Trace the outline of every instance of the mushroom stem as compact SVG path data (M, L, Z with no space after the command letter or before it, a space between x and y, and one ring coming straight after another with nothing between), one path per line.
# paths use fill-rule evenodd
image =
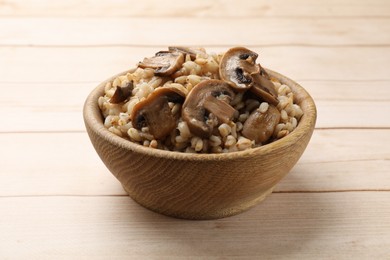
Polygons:
M264 68L261 67L260 64L256 64L256 61L258 54L248 49L241 47L236 47L228 50L224 55L220 63L220 77L225 81L231 83L232 86L239 90L246 90L248 89L261 99L275 105L278 105L277 93L272 82L269 80L269 76Z
M253 81L251 76L255 73L260 73L260 68L255 64L258 54L248 49L241 47L236 47L228 50L223 56L221 60L219 70L221 79L225 81L230 83L233 87L239 90L244 90L250 88Z
M191 133L203 138L208 138L212 133L215 124L209 122L207 112L213 115L222 121L229 121L235 109L229 108L228 102L229 102L234 98L235 94L229 84L223 81L214 79L212 80L206 80L201 82L194 87L187 96L182 108L182 119L187 123ZM218 96L222 96L228 101L219 100Z
M278 105L279 101L276 96L278 96L273 83L265 77L257 73L258 74L253 74L252 77L254 80L252 86L249 90L254 94L260 98L274 105Z
M227 123L231 121L233 117L236 110L231 106L227 103L211 95L209 95L205 100L204 105L205 109L210 113L217 117L219 123Z

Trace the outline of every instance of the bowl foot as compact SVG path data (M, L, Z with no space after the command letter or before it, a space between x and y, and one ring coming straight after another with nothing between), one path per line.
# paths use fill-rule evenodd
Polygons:
M178 211L172 210L166 210L159 208L151 207L150 205L146 205L134 197L131 192L130 192L122 185L123 188L134 201L143 207L157 213L171 217L182 219L197 220L205 220L218 219L233 216L245 212L264 200L268 195L272 193L274 187L273 187L266 191L262 193L262 195L246 203L239 206L235 206L230 208L218 209L214 211L206 212L198 212L200 213Z

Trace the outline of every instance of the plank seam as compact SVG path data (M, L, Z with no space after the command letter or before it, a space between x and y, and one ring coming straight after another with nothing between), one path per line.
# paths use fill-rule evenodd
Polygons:
M296 190L278 191L273 191L273 193L281 193L279 194L288 193L336 193L355 192L390 192L390 189L348 189L344 190Z
M101 18L110 19L124 18L137 19L190 19L195 20L208 19L212 20L225 19L240 19L244 18L253 19L294 19L298 20L305 19L314 19L318 20L337 19L343 20L364 19L390 19L390 16L386 15L323 15L319 16L311 15L301 15L297 16L289 15L272 15L257 16L253 15L221 16L210 16L204 15L192 16L188 16L177 14L176 13L174 18L170 14L157 16L129 15L124 14L122 15L119 14L103 16L99 15L45 15L41 14L31 15L0 14L0 19L21 18L39 18L52 19L50 18L59 19L78 19L76 18L91 19Z
M274 194L298 193L336 193L357 192L390 192L390 189L347 189L345 190L296 190L276 191L278 190L271 192ZM1 194L0 199L5 198L31 198L38 197L36 198L45 197L99 197L129 197L128 195L122 194L113 194L101 195L95 194L97 195L69 194L56 194L50 195L46 194L48 195L2 195Z
M58 44L0 44L0 48L116 48L120 47L125 48L165 48L167 45L153 45L131 44L117 44L112 44L68 44L64 45ZM251 48L263 48L286 47L298 47L321 48L379 48L389 48L390 44L316 44L296 43L286 44L282 43L278 44L245 44L246 47ZM215 48L219 47L224 48L232 47L232 44L200 44L206 48Z
M340 160L324 161L320 161L304 162L300 162L298 163L302 165L315 164L320 164L337 163L341 163L358 162L367 162L384 161L389 161L390 159L390 158L381 158L375 159L377 158L373 158L371 159L360 159L344 160Z
M355 126L349 127L351 126L345 127L341 126L339 127L315 127L315 130L320 130L318 131L327 130L390 130L390 127L384 126L383 127L381 126L363 127L353 127Z

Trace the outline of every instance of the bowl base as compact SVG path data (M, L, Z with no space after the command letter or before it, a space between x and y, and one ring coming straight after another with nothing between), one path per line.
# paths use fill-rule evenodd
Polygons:
M146 205L141 202L131 195L132 193L127 190L124 185L122 185L123 189L128 193L129 197L133 199L135 202L143 207L152 211L163 215L180 219L197 220L207 220L218 219L233 216L245 212L264 200L268 195L272 193L274 187L273 187L266 191L260 196L246 203L239 206L231 207L232 208L219 209L215 211L195 213L193 212L187 212L171 210L166 211L159 208L151 207L150 205Z

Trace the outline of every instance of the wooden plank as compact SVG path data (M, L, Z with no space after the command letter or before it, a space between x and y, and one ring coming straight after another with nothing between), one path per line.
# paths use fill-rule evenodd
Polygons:
M58 194L65 195L109 195L126 194L123 190L120 184L108 171L96 153L88 138L86 133L41 133L37 134L1 134L0 159L1 170L0 179L1 195L9 194L14 196Z
M80 83L101 81L124 70L134 67L136 63L146 57L151 56L162 48L151 48L117 47L107 48L103 47L89 48L34 48L0 47L0 68L0 83L16 82L27 83L48 83L59 82L63 83L76 82ZM349 80L358 81L362 80L369 81L390 80L387 65L390 58L390 48L384 47L367 48L355 47L342 48L332 47L325 48L321 47L307 47L287 46L285 47L276 47L250 48L260 54L259 61L262 65L277 71L297 81L304 80L322 80L345 81ZM227 51L226 47L208 48L208 51ZM364 71L361 65L364 64Z
M5 94L0 96L0 109L3 114L3 121L0 125L0 132L50 131L81 131L85 130L82 118L82 109L84 101L91 90L96 86L99 82L89 83L7 83L0 83L0 89L6 90ZM390 121L388 117L390 113L390 97L386 92L390 82L377 82L311 81L303 81L302 85L310 92L316 102L318 113L317 128L352 127L390 127ZM372 89L368 95L367 89Z
M16 45L28 46L32 45L43 46L65 46L69 45L78 46L105 46L110 45L145 46L190 45L215 46L232 46L236 45L257 46L280 46L292 45L305 46L309 45L320 46L390 46L390 23L388 18L374 18L370 19L358 18L341 19L328 18L324 19L310 18L241 18L233 21L229 18L216 19L212 18L202 18L202 20L191 18L177 18L173 17L152 19L146 18L108 18L104 19L99 18L60 18L56 17L42 18L0 18L1 44L9 46ZM229 24L229 33L226 33L226 24ZM202 28L198 28L203 24L208 24Z
M354 128L361 128L370 127L375 128L386 127L390 127L390 121L389 117L390 111L390 101L324 101L318 100L316 103L318 115L317 128L332 128L336 127L347 128L349 127Z
M390 160L390 147L387 145L390 141L390 129L379 129L375 130L369 129L336 129L334 130L316 130L311 142L305 152L302 162L309 163L348 162L356 161L385 160Z
M44 103L38 104L32 104L22 98L19 99L17 104L7 106L7 102L0 104L0 108L3 114L3 122L0 126L0 132L20 132L53 131L84 131L85 128L82 116L83 103L88 94L78 96L73 99L69 99L67 105L65 99L68 95L62 96L60 104L48 104ZM390 128L390 121L388 117L390 113L390 101L377 102L373 101L328 101L316 100L316 104L318 113L316 128Z
M35 259L71 258L116 259L132 258L141 259L204 258L219 259L223 258L272 259L388 259L390 243L390 197L388 192L350 192L346 193L292 194L273 194L262 203L243 214L220 220L204 221L185 221L171 218L156 214L141 207L127 197L43 197L1 198L0 209L0 254L2 258Z
M1 167L0 178L0 196L57 195L124 195L125 193L119 183L108 171L98 157L89 141L86 133L30 133L10 134L0 134L0 163ZM333 191L356 190L390 190L390 177L388 173L390 166L390 151L387 145L390 141L390 130L316 130L308 147L299 162L287 177L277 186L276 191L280 192L299 191Z
M386 159L349 160L342 158L346 161L315 162L311 163L305 162L305 157L302 158L302 162L298 163L288 175L278 185L274 191L277 192L304 192L309 191L313 192L324 191L339 191L368 190L373 191L375 190L390 191L390 178L389 173L390 165L389 154Z
M0 89L7 89L7 95L0 96L0 108L4 113L4 117L6 118L0 126L0 132L15 132L38 131L84 131L85 129L82 114L83 104L87 96L98 83L72 84L64 84L58 83L54 84L22 83L0 83Z
M321 81L303 80L299 80L299 82L312 96L315 100L319 100L323 101L327 100L334 101L389 101L390 99L389 88L390 90L390 81L383 81L371 80L363 81L349 80L344 80L336 81L338 80Z
M218 1L209 1L205 0L193 1L166 0L163 5L159 0L137 1L125 1L117 0L115 1L103 0L97 2L74 0L59 2L35 0L26 1L20 0L7 0L0 2L0 15L5 16L61 16L65 17L84 16L110 17L115 16L150 17L225 17L233 18L244 17L281 17L285 16L298 17L304 16L319 17L348 17L360 16L364 17L381 16L389 17L389 2L385 0L377 0L371 1L361 0L325 1L325 0L313 2L309 0L302 0L288 1L284 0L260 1L243 0L238 2L230 0L222 2Z

